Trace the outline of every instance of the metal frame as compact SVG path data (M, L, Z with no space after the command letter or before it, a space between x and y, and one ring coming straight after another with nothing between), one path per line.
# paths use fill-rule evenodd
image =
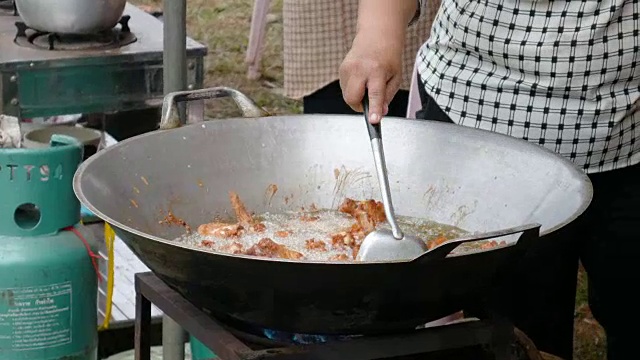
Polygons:
M489 346L495 355L496 360L509 360L510 346L514 338L514 328L510 323L501 320L491 321L474 320L436 327L423 329L407 334L356 338L351 340L331 342L323 344L274 348L262 350L253 350L211 317L198 309L175 291L170 288L151 272L135 274L136 300L135 345L135 360L150 360L150 347L151 305L154 304L178 324L208 347L222 360L257 360L261 359L294 360L310 359L325 360L343 359L356 360L368 360L429 353L480 345Z

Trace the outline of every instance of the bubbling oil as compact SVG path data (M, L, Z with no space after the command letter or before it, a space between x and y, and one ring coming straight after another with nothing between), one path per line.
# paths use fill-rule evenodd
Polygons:
M179 237L176 241L192 246L211 251L224 253L226 247L235 242L241 244L244 250L246 250L264 238L268 238L304 255L302 260L323 261L328 261L340 255L346 255L349 259L353 259L352 248L340 246L336 247L332 246L332 235L347 230L355 223L354 219L350 216L335 210L319 210L311 212L303 212L297 211L273 213L268 212L253 217L266 226L266 230L260 233L246 232L237 238L219 238L212 236L203 236L196 232ZM419 238L427 242L438 237L444 237L449 240L466 235L466 231L456 227L414 217L398 216L397 221L405 233ZM324 250L307 248L306 243L311 239L325 243ZM378 229L391 229L386 221L377 225ZM287 237L277 236L284 232L288 233ZM201 245L207 240L207 246ZM309 221L310 217L314 221Z

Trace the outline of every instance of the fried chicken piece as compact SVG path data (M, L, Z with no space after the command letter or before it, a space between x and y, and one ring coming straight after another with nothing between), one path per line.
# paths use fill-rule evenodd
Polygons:
M344 247L345 244L343 243L344 239L347 235L347 233L345 232L342 232L331 235L331 243L333 248L337 248Z
M355 200L349 198L345 198L345 199L338 209L340 212L348 214L352 216L354 216L354 212L355 212L357 208L357 204Z
M368 214L371 219L377 223L386 221L386 216L384 208L384 205L380 202L371 199L367 200L360 201L359 206L359 210L364 212Z
M318 240L311 238L313 239L307 239L305 242L305 248L309 250L313 250L326 251L326 243L322 241Z
M506 245L506 241L504 241L504 240L498 243L496 240L490 240L492 241L487 241L483 243L480 247L480 249L484 250Z
M244 248L244 247L241 243L233 241L235 242L232 243L222 248L221 249L222 252L233 254L243 254Z
M358 202L347 197L340 206L339 211L354 217L364 235L363 237L375 230L377 224L386 220L383 204L372 199Z
M215 244L215 242L211 240L202 240L200 244L203 247L213 248L213 247Z
M280 231L276 231L274 235L277 237L282 238L286 238L291 235L292 231L288 230L282 230Z
M351 226L348 231L351 236L354 240L362 240L369 234L363 230L362 226L358 223L356 223Z
M229 193L230 201L238 221L244 227L249 228L255 223L253 218L246 209L239 197L238 194L233 191Z
M357 256L359 252L360 246L361 248L361 242L360 244L356 244L356 245L352 247L352 257L355 261L357 258Z
M365 233L362 229L359 224L355 223L347 231L343 231L332 235L331 238L332 247L335 249L341 249L346 247L351 248L354 260L356 256L363 241L365 237Z
M329 261L347 261L351 260L348 255L344 254L338 254L340 255L335 255L329 258Z
M484 242L480 245L480 249L484 250L494 248L496 245L497 247L497 242L494 240L490 241L486 241Z
M190 226L182 219L175 216L172 212L173 211L168 211L166 216L158 223L162 224L171 225L176 225L184 227L188 235L189 234L190 234L192 230Z
M257 233L261 233L265 231L266 231L266 226L262 223L255 223L249 228L253 231Z
M237 193L231 191L229 194L231 204L233 208L237 219L240 225L249 230L259 233L266 231L266 226L263 224L255 221L250 213L246 209L243 203L240 199Z
M235 241L230 244L225 245L218 249L220 252L232 254L242 254L244 249L244 246L240 243L236 241ZM200 246L209 248L214 249L215 243L213 240L206 239L201 241Z
M313 222L319 220L319 218L320 217L307 214L303 214L300 218L301 221L306 222Z
M274 258L290 259L294 260L303 258L303 254L296 251L292 250L281 244L279 244L268 238L263 238L256 244L250 247L245 253L247 255L259 256L263 257Z
M350 215L356 217L356 213L360 212L364 212L368 214L371 219L376 222L382 222L387 220L385 215L383 203L373 200L373 199L358 201L349 198L345 198L345 199L338 209L339 211Z
M444 235L441 235L433 239L431 239L427 241L427 245L428 249L431 249L444 243L448 240Z
M351 233L349 232L344 231L332 235L331 238L332 247L335 248L344 248L345 246L350 247L354 245L355 244L355 240Z
M231 224L216 222L204 224L198 227L198 233L203 236L214 236L220 238L225 238L236 237L240 236L244 228L239 224Z
M365 236L374 231L375 231L376 227L376 222L368 213L361 211L357 211L356 214L355 218L357 223L360 227L361 231L365 234Z

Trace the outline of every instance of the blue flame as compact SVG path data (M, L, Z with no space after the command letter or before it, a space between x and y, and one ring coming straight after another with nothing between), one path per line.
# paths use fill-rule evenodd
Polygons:
M271 340L285 342L292 342L298 344L302 344L306 345L311 344L316 344L323 343L334 340L341 340L345 338L344 336L329 336L321 335L299 334L295 334L279 331L268 329L263 329L264 336Z
M318 335L296 334L293 337L293 341L300 344L311 344L324 343L328 341L329 340L327 336Z

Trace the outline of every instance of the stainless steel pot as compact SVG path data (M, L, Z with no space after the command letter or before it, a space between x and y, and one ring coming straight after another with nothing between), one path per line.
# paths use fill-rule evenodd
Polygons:
M120 19L124 11L127 0L14 0L19 14L27 26L36 30L61 34L90 34L109 29L114 27Z

